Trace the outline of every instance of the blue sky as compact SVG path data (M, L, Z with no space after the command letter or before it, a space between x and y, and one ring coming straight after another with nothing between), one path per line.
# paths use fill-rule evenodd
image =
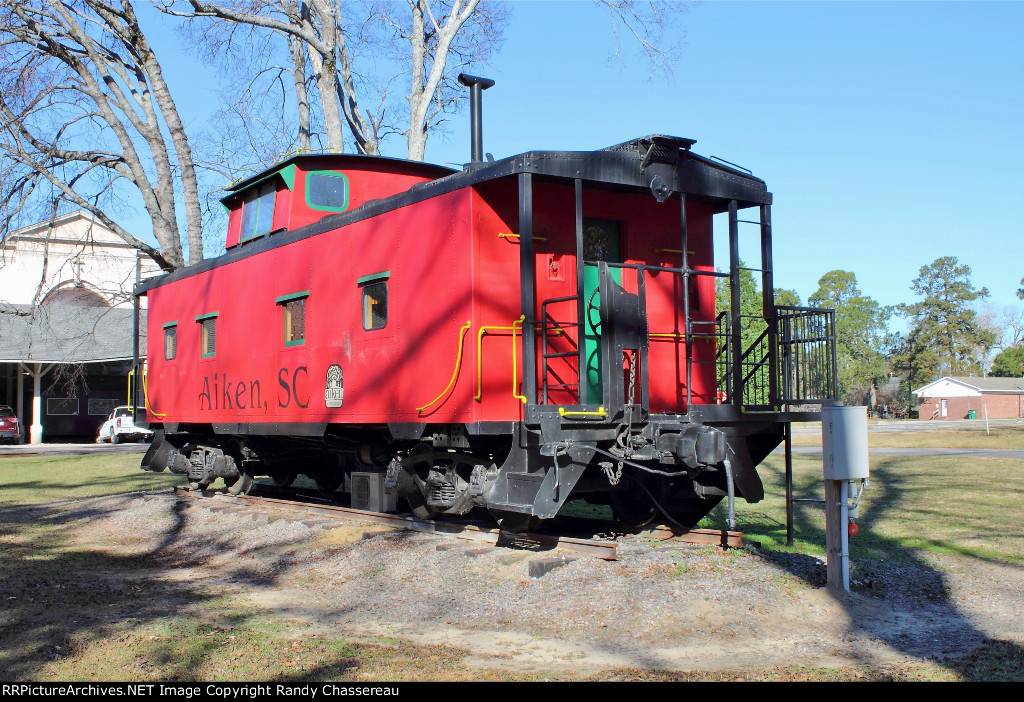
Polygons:
M796 289L805 301L824 272L838 267L855 272L863 291L885 305L913 301L909 285L921 266L947 254L971 266L975 285L989 287L992 305L1018 304L1014 294L1024 273L1021 163L1024 159L1024 3L886 2L702 2L688 5L678 24L686 33L670 77L654 71L620 31L623 59L613 60L615 41L607 13L587 2L511 2L512 17L502 49L491 63L475 71L498 81L485 95L484 149L499 158L532 149L591 150L654 132L696 138L695 151L740 163L766 181L776 200L773 208L776 286ZM452 119L447 134L428 141L427 161L462 163L469 155L467 114ZM176 81L196 85L194 60L163 58L173 89ZM194 91L181 106L188 119L200 120L216 94ZM394 142L387 155L404 156L404 143Z

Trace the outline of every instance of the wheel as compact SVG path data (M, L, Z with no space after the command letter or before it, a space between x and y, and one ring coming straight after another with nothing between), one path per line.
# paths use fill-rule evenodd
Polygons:
M600 315L600 310L599 303L595 305L595 297L599 292L599 288L595 288L593 292L590 295L587 302L585 317L591 328L596 334L600 334L600 330L602 326L602 321ZM593 312L597 312L597 322L593 322Z
M272 480L277 487L284 488L290 486L298 476L294 473L272 475Z
M660 512L654 503L655 499L663 504L667 486L663 481L639 476L625 476L625 490L617 490L609 494L609 503L616 521L626 526L636 528L645 526L651 523Z
M416 519L423 520L433 520L439 513L427 503L425 499L420 493L416 492L406 497L405 499L410 511Z
M253 476L243 473L233 482L227 485L227 492L232 495L248 494L253 484Z
M118 434L114 433L111 437L110 441L112 445L116 445L120 443L120 438Z
M189 485L190 489L194 491L204 491L209 488L210 483L190 480Z
M609 494L609 501L615 520L623 525L636 528L648 525L654 518L658 511L654 504L646 494L638 489L629 491L616 491Z
M344 479L344 473L336 469L322 469L313 476L318 489L324 492L334 492L342 483Z
M517 512L497 510L490 510L490 514L497 522L501 530L511 533L521 533L536 529L540 522L539 518L531 514Z

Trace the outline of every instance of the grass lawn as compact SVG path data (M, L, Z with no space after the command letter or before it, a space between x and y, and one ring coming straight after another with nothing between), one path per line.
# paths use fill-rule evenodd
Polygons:
M156 577L160 563L142 548L128 554L100 541L84 544L72 538L75 522L65 522L47 502L165 488L185 482L181 476L139 471L140 454L0 458L0 680L344 680L534 680L549 676L515 672L499 659L470 670L462 662L467 652L451 646L424 646L359 632L327 631L252 606L237 590L213 584L184 586ZM870 578L872 569L890 561L919 562L929 552L1016 564L1024 564L1024 525L1019 518L1024 489L1019 479L1020 461L999 459L873 457L872 479L861 504L860 533L853 541L855 577ZM785 547L784 478L782 456L772 456L761 468L767 496L761 504L737 502L739 527L765 557L783 559L823 554L824 520L820 506L803 504L796 509L796 546ZM853 669L810 669L798 666L731 673L665 673L617 669L590 677L596 680L758 680L963 679L964 674L930 661L891 669L868 665ZM971 665L981 679L1019 679L1024 662L1019 646L995 641L972 654ZM820 458L795 456L795 495L818 498L822 491ZM724 504L708 517L706 525L725 526ZM914 583L914 590L927 596L930 583ZM934 439L930 433L914 435L921 440Z
M0 506L49 502L65 499L110 495L143 490L158 490L186 484L185 477L168 473L156 474L139 469L143 454L93 454L81 456L56 455L48 456L0 457Z
M858 522L860 533L851 540L858 559L874 560L903 558L919 550L959 555L1024 565L1024 520L1018 519L1024 499L1024 484L1020 479L1020 460L945 456L925 457L872 457L870 483L863 493ZM824 507L813 503L798 503L794 506L795 546L786 547L784 459L774 454L759 468L767 492L764 501L751 505L740 499L736 501L738 528L745 532L745 540L776 551L824 555ZM794 455L794 497L821 498L824 491L820 456ZM726 510L724 501L701 525L725 528Z
M991 427L990 432L986 432L983 421L976 427L957 429L935 429L900 432L869 432L868 437L869 448L934 448L1009 449L1024 450L1024 426L1007 426ZM821 446L821 433L793 435L793 446Z

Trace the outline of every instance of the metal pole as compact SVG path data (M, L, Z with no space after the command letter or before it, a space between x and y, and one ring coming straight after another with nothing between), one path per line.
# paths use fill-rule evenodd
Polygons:
M729 229L731 308L732 364L730 371L733 378L731 403L740 407L743 403L742 355L743 356L741 329L741 302L738 237L737 201L731 200L728 207Z
M760 208L761 236L763 315L768 325L769 363L769 404L775 406L779 405L778 376L777 311L775 307L773 273L773 264L771 218L771 207L763 204Z
M684 330L686 373L686 411L690 412L692 401L692 365L693 361L692 334L692 327L689 292L690 286L690 273L688 261L688 226L686 210L686 194L682 192L680 196L681 206L680 210L681 222L682 254L684 317Z
M19 427L19 432L18 443L23 445L25 433L24 408L24 385L25 367L20 361L17 365L16 391L17 395L16 400L16 410Z
M793 509L793 479L792 456L792 430L790 422L785 422L784 428L785 468L786 494L787 546L793 546L794 542Z
M140 348L140 299L133 289L133 351L132 376L134 380L131 396L131 408L134 421L138 423L141 419L137 413L138 401L138 387L142 383L140 363L139 364ZM137 252L136 273L136 287L141 282L141 252Z
M536 330L535 271L535 260L533 250L533 228L532 173L519 173L519 219L521 282L521 313L525 318L522 328L523 360L523 388L529 404L536 405L536 349L535 334Z
M585 270L584 262L583 221L583 184L581 179L575 179L575 235L576 269L577 319L579 324L577 334L578 356L578 385L577 400L578 404L583 405L587 403L586 348L585 338L586 332Z

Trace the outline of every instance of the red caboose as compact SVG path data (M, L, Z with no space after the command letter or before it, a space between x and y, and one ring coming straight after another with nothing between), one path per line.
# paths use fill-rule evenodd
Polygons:
M532 152L492 162L473 162L459 172L427 164L356 155L299 155L235 186L224 202L230 213L226 254L143 283L137 293L148 296L147 419L160 432L142 466L185 473L198 486L223 477L233 491L247 490L253 476L268 475L285 485L298 473L312 475L324 489L334 489L355 466L387 472L386 484L422 516L487 507L507 528L523 528L536 518L552 518L571 495L608 504L622 521L640 525L658 514L690 527L728 494L758 501L764 492L755 467L781 440L785 425L836 395L830 311L775 307L772 296L770 195L764 182L734 166L694 154L691 140L653 135L594 152ZM761 315L750 319L739 314L740 225L754 226L764 298ZM717 214L725 216L731 255L727 273L715 271L712 245ZM731 285L730 312L716 310L715 283L721 277Z

